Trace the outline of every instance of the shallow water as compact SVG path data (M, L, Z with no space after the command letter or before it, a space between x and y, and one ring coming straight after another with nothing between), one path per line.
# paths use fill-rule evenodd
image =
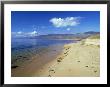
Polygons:
M25 60L29 60L29 58L33 57L35 55L40 54L44 54L50 51L54 51L58 52L56 54L62 50L63 49L63 45L66 44L75 42L77 41L69 40L48 40L44 39L46 40L40 39L25 39L27 38L23 39L14 39L16 38L12 39L11 50L11 60L12 62L10 63L15 64L17 61L18 63L21 59L23 63L23 59L25 62Z

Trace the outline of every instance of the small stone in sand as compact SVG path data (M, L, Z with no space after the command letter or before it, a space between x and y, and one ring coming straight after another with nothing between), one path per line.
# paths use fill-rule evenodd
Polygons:
M98 70L94 70L95 74L97 71Z
M22 58L26 58L28 57L24 57Z
M30 60L28 57L26 60Z
M84 66L87 67L89 66Z
M17 57L21 57L23 56L19 56Z
M16 66L11 66L11 68L17 68L19 66L14 65Z
M48 70L51 71L55 71L52 69Z
M76 61L79 62L81 61Z

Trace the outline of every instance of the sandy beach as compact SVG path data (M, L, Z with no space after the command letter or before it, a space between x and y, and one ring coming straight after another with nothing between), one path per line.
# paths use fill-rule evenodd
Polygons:
M78 43L73 43L65 45L64 46L63 50L57 54L55 50L50 51L52 52L43 53L40 55L35 55L32 59L25 62L22 66L15 68L12 69L12 76L18 77L22 76L20 77L26 76L26 77L30 76L35 77L96 77L100 76L100 47L98 43L94 45L95 41L98 41L98 40L85 40L85 42L81 41L77 42ZM44 58L47 57L49 58ZM88 41L90 42L87 42Z

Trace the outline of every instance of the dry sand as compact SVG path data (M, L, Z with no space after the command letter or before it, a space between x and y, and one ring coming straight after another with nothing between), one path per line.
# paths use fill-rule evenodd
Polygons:
M74 43L65 45L63 50L62 53L61 53L55 58L42 66L43 67L37 68L39 67L37 66L42 63L40 61L38 65L38 59L37 61L36 58L32 58L34 59L30 61L32 62L28 62L22 67L17 67L16 69L12 69L12 76L25 76L29 77L27 76L40 77L96 77L100 76L100 46L87 44L87 45L81 42L77 42L79 43Z

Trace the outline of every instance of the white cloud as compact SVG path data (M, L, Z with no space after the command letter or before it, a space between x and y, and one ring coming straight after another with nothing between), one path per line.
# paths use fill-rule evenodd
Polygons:
M61 27L74 26L78 25L79 23L80 25L79 21L80 17L68 17L64 18L53 18L49 20L54 26L58 28Z
M67 27L67 31L70 31L72 29L68 28Z
M16 33L21 34L23 33L20 31Z
M37 36L38 32L37 34L37 31L32 31L34 32L29 32L28 35L33 36Z
M38 34L38 32L36 31L28 32L24 32L18 31L20 32L12 32L12 36L15 37L24 37L37 36Z

